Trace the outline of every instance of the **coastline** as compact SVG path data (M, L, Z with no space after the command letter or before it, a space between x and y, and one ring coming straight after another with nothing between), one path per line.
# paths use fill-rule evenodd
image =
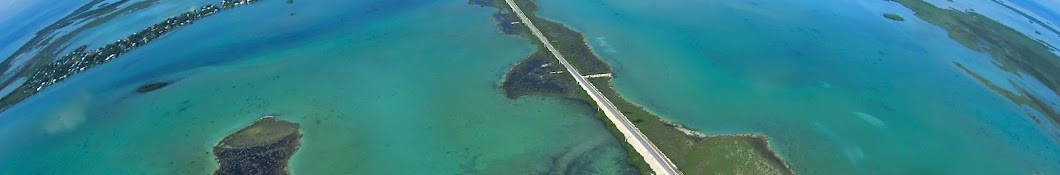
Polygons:
M274 117L275 116L267 115L258 119L253 123L238 130L228 134L213 147L212 152L215 157L218 168L213 174L280 174L285 175L290 174L288 170L288 163L295 154L301 145L300 140L302 136L299 124Z
M679 123L668 121L656 114L646 110L641 106L628 101L615 91L610 77L598 77L590 80L593 84L603 85L600 91L615 103L632 122L666 154L671 158L681 171L690 174L725 174L754 172L751 174L795 174L794 170L769 145L768 136L757 134L732 134L710 135L685 127ZM557 61L544 51L541 43L531 40L539 49L513 67L503 78L501 87L511 100L524 95L536 94L556 96L589 104L593 101L577 88L571 88L575 85L574 79L566 76L552 76L561 69L552 69ZM611 73L611 67L596 55L582 34L563 25L534 15L537 7L533 2L522 1L517 3L544 32L555 38L553 42L584 75ZM500 32L530 38L527 29L512 25L514 17L501 0L469 0L470 5L488 6L500 9L493 15ZM651 174L650 168L634 150L631 145L623 144L626 149L629 164L639 169L642 174ZM606 124L607 129L617 138L621 140L620 133L614 125ZM609 123L598 107L594 118Z
M792 170L792 167L783 160L780 155L778 151L769 146L769 140L767 135L754 133L736 134L707 134L697 130L688 128L682 124L662 119L662 121L672 124L674 128L685 133L688 137L709 138L736 137L749 138L754 140L752 141L762 141L760 142L752 142L756 149L757 150L764 154L770 154L767 158L775 164L779 164L787 169Z
M82 31L101 25L122 14L142 9L158 1L156 0L141 2L94 20L63 35L58 39L45 41L35 38L14 53L7 59L0 63L0 71L6 71L17 57L36 48L42 48L35 54L10 77L23 77L28 78L11 92L0 96L0 112L5 111L9 108L57 83L84 71L118 58L124 54L164 36L168 33L179 29L184 26L192 24L196 21L229 9L258 2L261 0L223 0L218 4L208 4L196 9L189 10L178 15L170 17L140 31L130 34L124 38L98 48L90 49L86 45L78 46L72 51L62 56L58 55L66 46L67 42ZM98 12L83 12L79 10L52 25L66 26L68 18L79 19L81 15L103 15ZM38 37L53 37L55 29L50 26L38 32ZM9 82L18 78L3 80L4 86L14 85ZM95 6L95 2L83 5L82 9ZM41 35L42 31L49 35Z
M0 63L0 72L5 73L9 73L12 75L2 75L6 79L1 80L0 84L9 85L10 81L19 77L26 77L36 69L51 63L56 60L45 59L59 57L65 53L61 52L69 47L78 47L66 45L73 37L87 30L104 24L120 15L129 13L145 9L159 1L157 0L149 0L135 3L123 8L116 8L126 2L113 3L104 5L98 8L93 8L103 0L95 0L80 7L66 16L38 31L34 33L36 35L26 42ZM22 64L14 65L23 56L27 57ZM85 24L77 26L80 22ZM35 55L26 55L35 53ZM66 33L62 32L66 29Z
M1036 111L1044 116L1046 120L1054 120L1050 117L1060 116L1060 112L1054 110L1047 104L1037 97L1036 97L1025 89L1017 85L1010 80L1008 82L1016 88L1016 93L1005 89L972 70L966 67L962 64L958 62L953 62L954 66L962 70L967 75L996 93L1002 97L1017 105L1024 106ZM1024 109L1024 113L1033 121L1040 126L1044 126L1046 123L1026 109ZM1049 135L1055 140L1060 140L1060 133L1053 133ZM1058 123L1051 122L1055 128Z
M727 134L707 134L701 131L687 127L683 124L667 120L659 115L646 109L642 106L627 100L622 95L617 93L610 82L611 78L592 80L594 84L607 83L609 88L605 89L605 95L612 99L617 103L624 103L625 107L619 106L636 124L638 119L644 122L659 122L664 129L656 128L656 132L645 132L653 141L657 138L669 138L680 137L687 147L672 143L668 144L664 142L658 146L672 158L683 159L689 159L679 163L675 162L683 172L695 172L690 174L730 174L747 173L740 165L714 166L704 167L703 164L728 163L733 160L728 158L736 157L740 161L754 161L767 164L768 168L763 168L761 164L743 164L742 166L753 166L752 174L797 174L789 163L774 149L769 144L769 136L755 133ZM699 165L695 171L687 171L687 167L693 165ZM684 153L671 156L672 152L676 150ZM741 157L741 152L743 155L754 154L749 157ZM598 113L598 118L603 119L602 114ZM641 113L639 115L627 113Z
M1047 44L1022 33L995 20L974 12L965 12L952 9L942 9L923 0L887 0L897 3L915 12L915 16L926 22L937 26L945 30L951 39L974 51L980 52L988 55L995 61L994 65L1000 69L1009 73L1021 80L1028 78L1037 80L1055 95L1060 96L1060 57L1050 51L1051 47ZM990 83L958 63L956 67L962 69L967 74L1015 104L1028 106L1041 114L1047 119L1048 123L1039 121L1032 115L1028 116L1038 123L1040 127L1060 127L1060 113L1053 111L1049 104L1018 86L1017 92L1012 92L994 87L994 83ZM1052 133L1053 140L1060 141L1060 133Z

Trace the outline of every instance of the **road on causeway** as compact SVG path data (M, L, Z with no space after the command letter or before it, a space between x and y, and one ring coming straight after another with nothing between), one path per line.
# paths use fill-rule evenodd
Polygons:
M521 20L554 56L558 59L577 82L590 96L602 110L607 117L618 129L623 135L626 140L644 159L656 174L661 175L677 175L681 174L673 163L634 125L590 82L574 67L562 56L562 54L551 45L549 40L545 37L539 29L535 27L530 19L524 14L513 0L505 0L506 2Z

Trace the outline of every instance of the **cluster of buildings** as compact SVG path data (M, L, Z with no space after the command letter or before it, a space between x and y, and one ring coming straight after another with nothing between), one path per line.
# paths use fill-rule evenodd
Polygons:
M226 9L242 5L244 5L257 2L261 0L222 0L221 4L221 8L224 9Z
M134 48L144 45L160 37L165 34L178 28L192 23L197 20L214 14L223 10L260 1L261 0L222 0L220 7L213 5L207 5L195 10L189 11L177 16L171 17L161 22L102 47L94 50L86 50L86 46L82 46L46 65L38 68L30 75L25 83L7 96L21 96L24 98L37 93L47 87L63 80L74 74L80 73L90 68L107 62L130 51ZM23 93L23 95L16 95L13 93Z

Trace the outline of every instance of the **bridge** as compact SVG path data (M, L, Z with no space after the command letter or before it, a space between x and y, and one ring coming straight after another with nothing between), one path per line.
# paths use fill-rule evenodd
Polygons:
M590 82L577 69L571 65L543 34L521 10L513 0L505 0L506 2L521 20L550 52L558 59L577 82L582 89L586 91L596 104L623 135L626 142L630 144L644 159L652 169L655 174L662 175L678 175L682 174L674 164L634 125Z

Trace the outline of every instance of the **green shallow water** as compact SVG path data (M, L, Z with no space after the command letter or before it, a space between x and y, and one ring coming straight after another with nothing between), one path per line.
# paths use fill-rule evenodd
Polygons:
M267 114L302 123L303 145L292 160L290 170L297 174L533 174L553 172L564 174L629 174L624 151L585 105L540 95L508 100L496 87L507 69L534 50L528 39L500 34L490 17L494 9L473 6L457 0L353 1L297 1L295 5L270 0L221 13L174 32L115 61L72 77L0 115L0 174L207 174L217 168L209 149L224 136ZM876 1L659 1L539 0L542 15L585 33L595 51L615 67L615 86L623 95L664 117L710 133L757 133L770 135L772 146L801 174L1053 174L1060 172L1056 142L1047 138L1045 130L1035 126L1021 109L998 96L951 65L955 60L994 80L1010 76L992 68L987 56L967 50L949 39L941 29L913 18L911 12L896 4ZM131 94L136 86L161 80L177 80L171 86L143 95ZM886 20L881 13L896 13L908 18L904 23Z
M632 172L625 162L626 153L585 105L551 97L533 96L512 100L505 98L497 85L510 66L526 56L534 49L528 40L501 34L491 19L492 9L467 5L465 1L425 1L395 9L375 20L304 27L329 29L297 34L308 39L299 40L295 46L247 50L256 54L171 73L145 74L187 62L152 58L151 50L181 57L208 56L224 46L247 44L245 40L216 38L201 51L168 51L150 47L132 56L144 59L117 61L69 80L82 86L60 86L8 112L0 140L7 144L0 146L0 174L202 174L211 172L217 167L210 152L213 145L227 134L251 123L263 115L272 115L301 124L303 136L301 147L292 160L290 170L295 174L532 174L549 173L576 174L620 174ZM190 38L224 28L229 20L247 20L229 16L224 16L172 34L168 38ZM180 80L167 87L142 95L128 93L141 83L164 78ZM131 77L164 77L118 81L117 88L91 88L110 85L104 75L123 71ZM263 2L262 10L286 10L286 4ZM342 3L306 2L306 6L339 6L328 10L341 10ZM257 13L252 5L226 14ZM151 45L181 44L181 39L159 40ZM326 12L297 11L299 15L320 15L326 17ZM258 32L287 30L268 28Z
M669 120L680 122L709 134L758 133L770 136L771 145L801 174L1052 174L1060 172L1060 151L1048 132L1056 129L1039 126L1019 107L996 94L955 67L951 62L959 62L996 81L1013 77L993 67L988 56L967 49L948 38L944 30L915 18L911 12L898 4L884 1L754 1L707 1L665 0L661 1L539 0L541 16L563 23L585 34L596 53L615 67L615 86L624 96ZM895 13L907 18L903 23L883 18L883 13Z

